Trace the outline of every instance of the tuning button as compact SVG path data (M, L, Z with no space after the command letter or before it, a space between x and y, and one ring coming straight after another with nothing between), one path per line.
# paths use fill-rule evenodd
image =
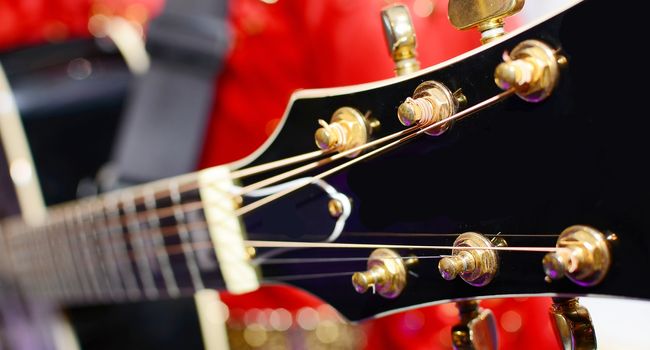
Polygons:
M406 285L408 268L417 263L417 258L410 258L404 259L394 251L389 249L380 248L373 251L368 260L366 271L354 273L352 277L352 283L355 289L359 293L365 293L369 288L374 288L374 291L383 297L392 299L400 295Z
M525 0L450 0L448 6L448 16L453 26L461 30L469 29L475 27L481 32L481 42L485 44L505 34L504 27L504 18L511 16L518 12L523 8Z
M451 330L452 344L454 350L494 350L498 349L498 336L497 325L495 317L491 310L480 308L477 301L472 300L456 302L460 318L460 323L453 326Z
M546 254L542 261L547 280L557 280L565 277L577 284L583 286L593 286L601 282L607 273L611 263L611 255L608 241L603 233L591 227L580 225L575 225L564 230L560 235L557 242L556 247L559 248L556 252Z
M548 45L538 40L527 40L517 45L509 54L504 54L504 62L498 65L494 74L496 84L504 90L514 88L518 96L527 101L532 102L538 102L549 96L559 81L560 72L560 68L567 64L566 58Z
M362 145L366 143L371 135L379 128L380 124L378 120L363 115L357 109L349 107L342 107L334 112L329 123L321 119L319 121L321 128L317 129L314 136L316 144L322 150L332 149L339 151L345 151ZM348 155L348 157L353 157L359 154L361 151Z
M485 286L492 280L498 271L499 262L498 253L494 250L480 248L488 248L496 246L494 242L489 240L484 236L478 233L472 232L462 233L455 241L453 245L456 249L452 249L452 256L446 257L440 260L438 267L443 278L447 280L453 280L459 275L467 283L474 286ZM501 240L497 246L505 245L505 241ZM468 248L478 248L476 249L466 249Z
M563 350L568 350L597 349L597 342L595 330L588 310L579 304L578 298L553 298L553 303L549 310L549 315L554 325L554 329L556 336Z
M397 4L384 8L381 12L381 17L389 52L395 64L395 74L398 76L414 72L420 69L420 64L417 58L417 54L416 49L417 45L415 32L408 9L405 5Z
M418 124L424 127L440 121L449 117L456 113L466 102L465 96L459 90L453 93L444 84L434 81L425 81L416 88L412 97L407 98L398 108L397 114L400 122L406 126L410 126ZM426 131L427 134L434 136L440 135L450 128L451 123L445 123L441 125Z

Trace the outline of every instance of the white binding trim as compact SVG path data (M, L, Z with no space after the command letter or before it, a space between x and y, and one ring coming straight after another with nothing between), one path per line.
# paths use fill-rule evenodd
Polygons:
M365 91L382 87L411 79L446 67L464 60L471 56L478 54L494 46L503 41L518 35L544 22L574 6L582 2L584 0L571 0L557 10L512 31L490 42L451 59L413 73L374 82L348 86L331 88L299 90L293 93L289 100L283 116L274 131L264 143L257 149L249 155L241 159L226 165L232 170L241 168L249 164L259 157L273 143L285 124L289 113L295 101L300 99L317 98L339 95L349 94L355 92Z

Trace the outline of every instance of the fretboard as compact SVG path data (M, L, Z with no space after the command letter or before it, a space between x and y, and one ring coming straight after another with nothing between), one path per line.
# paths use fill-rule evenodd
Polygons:
M33 296L67 304L129 301L147 299L154 299L187 295L204 288L226 288L215 251L213 227L206 218L206 212L213 210L206 202L206 186L211 188L215 185L201 180L201 173L197 173L59 205L49 208L46 221L37 226L28 226L20 218L9 218L0 223L0 272L4 278L12 278L24 292Z

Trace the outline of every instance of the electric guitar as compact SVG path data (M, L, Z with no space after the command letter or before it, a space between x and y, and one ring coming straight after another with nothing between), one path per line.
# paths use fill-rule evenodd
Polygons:
M642 96L631 86L646 75L641 64L626 56L624 68L620 56L585 23L609 10L596 0L572 3L566 10L442 64L403 77L340 89L306 90L293 95L281 125L261 149L240 162L56 206L29 223L15 216L1 223L0 270L4 281L30 300L44 300L61 305L75 306L173 298L206 288L224 289L237 294L254 290L262 283L283 283L297 286L323 299L353 322L424 305L518 295L536 295L563 298L588 295L649 299L650 287L645 271L650 250L647 238L650 188L645 160L647 120L632 107ZM572 335L588 336L574 330L587 321L572 319L567 310L576 310L570 300L557 299L557 317ZM609 17L608 33L624 35L623 20Z

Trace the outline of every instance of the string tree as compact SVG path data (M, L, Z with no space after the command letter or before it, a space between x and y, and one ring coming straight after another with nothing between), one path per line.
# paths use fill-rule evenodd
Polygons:
M539 40L526 40L517 45L510 53L505 52L503 56L504 61L496 67L494 75L495 82L502 90L514 89L518 96L528 102L539 102L551 95L559 80L561 69L568 64L566 57L560 54L558 50Z
M365 293L368 289L372 288L376 293L385 298L392 299L397 298L405 288L407 283L408 269L417 264L419 260L415 257L410 257L404 258L392 249L380 248L374 250L368 258L367 267L367 271L354 273L352 277L352 283L355 289L359 293Z
M408 8L402 4L394 4L384 8L381 12L381 18L389 53L395 64L394 73L399 76L415 72L420 69L420 63L417 58L417 44L415 31Z
M368 142L370 136L378 130L380 126L380 122L371 116L369 111L364 115L357 109L350 107L341 107L334 112L329 123L321 119L318 121L321 127L317 129L314 135L315 142L318 148L324 150L335 150L339 152L346 151L362 145ZM362 151L358 151L347 156L351 158L356 156Z
M542 261L547 281L558 280L566 277L573 282L579 285L587 287L596 285L604 279L609 269L612 260L609 243L610 242L601 231L591 227L582 225L576 225L568 228L563 231L558 238L556 245L559 250L545 255Z
M450 0L448 6L448 16L451 23L456 29L465 30L476 27L481 32L481 43L485 44L505 35L505 31L504 27L506 18L519 12L524 6L525 0Z
M448 280L452 280L459 276L470 285L479 287L484 286L491 282L498 271L499 263L499 257L496 250L488 249L483 249L494 247L505 246L505 241L501 236L498 241L493 241L478 233L472 232L467 232L458 236L454 242L453 246L452 255L441 259L438 265L439 272L444 279Z
M425 81L416 88L412 96L406 99L398 108L397 115L400 122L405 126L412 126L418 124L424 127L431 124L438 122L453 115L466 104L467 100L460 89L453 92L442 83L435 81ZM446 123L425 132L432 136L439 136L451 127L451 123Z

